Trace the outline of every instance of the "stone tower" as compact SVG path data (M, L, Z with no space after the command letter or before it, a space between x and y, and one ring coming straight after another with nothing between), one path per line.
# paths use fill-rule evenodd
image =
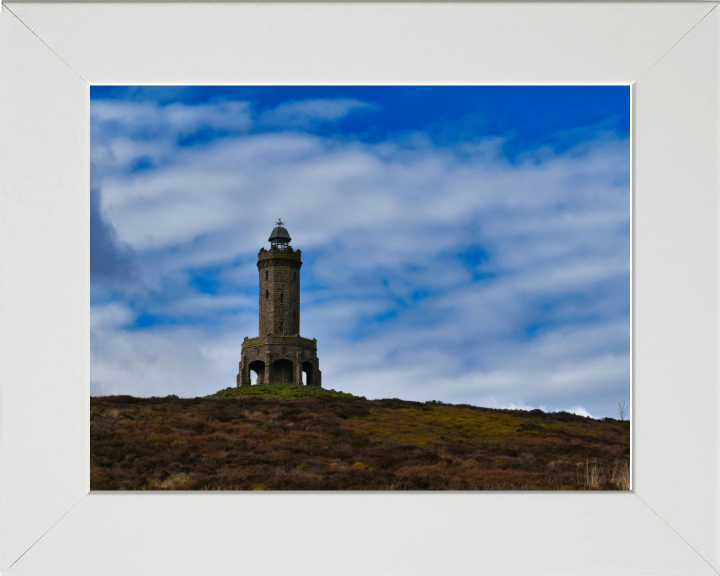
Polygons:
M256 339L246 337L242 345L241 358L236 383L237 387L251 385L252 372L257 373L257 383L289 383L302 384L304 371L307 385L321 386L321 375L317 353L317 342L300 336L300 286L301 250L295 250L289 245L291 238L279 219L268 240L271 244L270 249L261 248L258 254L259 288L259 335Z

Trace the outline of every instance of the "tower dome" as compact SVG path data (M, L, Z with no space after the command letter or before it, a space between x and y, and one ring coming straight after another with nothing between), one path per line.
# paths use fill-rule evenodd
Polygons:
M268 240L272 246L276 246L280 249L285 249L291 240L291 238L287 230L283 226L284 223L279 219L276 223L276 226L273 230Z

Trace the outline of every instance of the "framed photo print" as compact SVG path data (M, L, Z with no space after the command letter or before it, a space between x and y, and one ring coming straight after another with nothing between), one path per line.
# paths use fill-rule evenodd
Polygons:
M718 3L37 3L7 2L0 13L0 275L0 441L0 571L9 574L192 574L717 574L720 569L718 394L718 190L720 59Z

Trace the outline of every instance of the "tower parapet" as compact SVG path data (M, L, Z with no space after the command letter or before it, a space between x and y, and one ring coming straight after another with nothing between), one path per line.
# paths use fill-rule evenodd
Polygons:
M301 261L301 250L295 250L289 245L285 248L281 249L273 246L269 249L262 247L258 253L258 261L262 260L277 259L284 259Z
M270 249L261 248L258 254L259 290L259 336L255 338L246 338L242 345L241 360L236 381L237 387L251 385L251 372L257 373L257 383L302 383L304 372L307 385L321 386L321 380L316 340L300 337L300 270L302 266L301 251L293 249L289 244L291 238L279 220L269 239L271 243Z

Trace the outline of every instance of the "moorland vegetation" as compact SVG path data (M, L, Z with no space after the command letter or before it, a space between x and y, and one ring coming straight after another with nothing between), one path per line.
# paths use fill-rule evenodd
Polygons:
M91 398L91 490L629 490L630 422L607 418L599 420L563 412L504 410L431 402L421 403L395 399L373 400L320 388L289 385L269 385L226 389L206 398L106 396Z

